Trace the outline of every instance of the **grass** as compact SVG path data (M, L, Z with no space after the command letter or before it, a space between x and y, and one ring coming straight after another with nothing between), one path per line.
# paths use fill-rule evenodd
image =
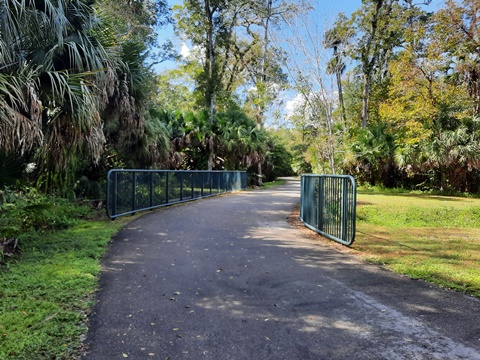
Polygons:
M0 359L31 359L33 353L36 359L74 359L80 354L82 341L87 329L85 321L93 300L92 296L97 285L97 275L100 271L99 260L106 250L106 246L112 235L132 218L124 218L116 221L106 220L88 221L79 219L67 229L52 231L29 231L18 237L22 252L12 260L6 261L0 269L0 352Z
M381 264L398 273L421 279L475 296L480 298L480 199L473 198L403 193L360 192L358 196L357 219L357 233L355 242L352 247L369 261Z
M261 187L261 189L268 189L273 188L275 187L284 185L286 182L286 180L274 180L276 181L268 182L264 182Z
M115 221L95 219L91 220L85 209L73 210L65 204L56 204L48 209L48 216L35 211L37 219L25 222L25 218L32 217L29 206L21 204L19 211L11 210L10 214L16 221L1 218L4 224L11 224L12 231L26 225L34 227L25 231L19 236L21 251L13 260L4 261L0 269L0 359L31 359L34 353L36 360L47 359L73 359L79 357L82 351L82 342L87 331L86 319L93 303L93 297L97 284L97 276L100 270L99 262L112 235L133 218L129 217L119 218ZM449 197L400 192L364 191L358 194L357 223L357 236L352 248L369 261L381 264L396 272L419 278L475 296L480 298L480 199L461 197ZM282 185L283 180L265 184L265 188Z

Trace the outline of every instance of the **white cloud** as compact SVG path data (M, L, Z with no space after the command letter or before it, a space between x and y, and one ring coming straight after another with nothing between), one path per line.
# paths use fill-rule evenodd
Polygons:
M190 55L190 50L186 44L184 43L182 43L180 54L181 54L183 58L188 58Z
M285 108L287 115L288 118L293 113L296 108L302 104L303 104L304 100L303 95L299 93L298 92L294 98L287 101L286 100Z

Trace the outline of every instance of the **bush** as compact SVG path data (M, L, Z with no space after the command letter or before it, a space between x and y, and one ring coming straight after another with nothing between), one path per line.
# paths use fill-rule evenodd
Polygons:
M79 203L74 202L64 199L42 194L31 188L26 188L21 191L6 187L0 193L0 259L7 255L13 255L14 251L18 250L18 246L22 240L28 238L30 232L65 229L70 227L78 223L79 219L92 216L92 209Z

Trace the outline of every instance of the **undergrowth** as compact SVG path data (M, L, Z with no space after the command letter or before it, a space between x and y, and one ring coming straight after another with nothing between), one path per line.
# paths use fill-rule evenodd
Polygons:
M92 304L92 296L97 285L97 275L100 271L99 260L106 250L106 246L112 235L127 222L128 218L115 221L108 220L96 210L78 203L39 194L32 189L21 193L8 190L1 192L2 200L0 207L0 237L4 239L15 239L17 246L14 252L2 255L2 262L0 269L0 359L73 359L80 355L81 343L87 330L85 322L89 310Z

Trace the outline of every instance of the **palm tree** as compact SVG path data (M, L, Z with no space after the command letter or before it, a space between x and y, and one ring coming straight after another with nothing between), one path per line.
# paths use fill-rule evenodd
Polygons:
M78 0L37 0L11 1L1 0L0 5L1 60L0 67L0 137L4 140L1 145L5 151L17 150L22 153L33 147L39 147L37 158L44 175L45 185L50 186L55 178L60 179L60 188L72 182L73 169L79 164L77 160L86 157L95 162L99 161L105 140L99 111L102 105L101 91L108 87L112 66L113 52L106 51L113 42L110 33L86 1Z
M145 45L138 40L123 39L120 46L113 24L115 20L103 18L93 9L89 0L0 0L0 151L22 153L35 150L40 176L40 182L46 190L56 188L65 194L75 181L76 172L90 163L98 164L107 141L119 154L138 153L133 159L147 165L148 159L154 163L160 161L168 147L161 150L158 144L164 144L166 130L153 117L147 117L151 124L146 124L147 105L153 82L151 74L144 64L145 56Z
M442 190L453 189L459 191L470 191L472 174L480 169L480 122L478 118L460 120L456 119L449 119L443 123L437 119L430 138L414 144L403 144L398 149L396 156L396 161L399 167L408 170L411 176L416 173L434 172L437 182L433 185Z
M372 125L366 128L360 129L355 141L351 143L351 148L354 155L354 162L351 166L351 169L356 169L358 176L374 185L378 182L382 182L385 186L391 186L389 176L393 174L395 147L396 149L395 136L390 130L388 124L380 123L377 125Z

